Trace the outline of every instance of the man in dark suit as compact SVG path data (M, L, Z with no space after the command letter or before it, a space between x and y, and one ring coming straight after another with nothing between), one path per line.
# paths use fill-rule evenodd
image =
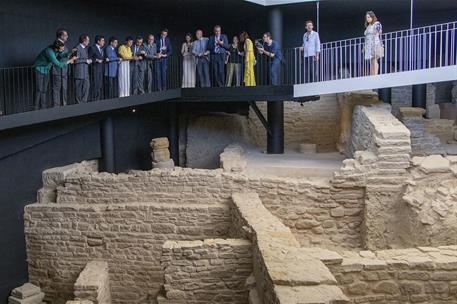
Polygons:
M225 63L226 53L230 46L226 35L221 33L221 26L217 25L214 28L214 35L210 37L208 47L211 55L212 71L214 83L219 87L223 87L225 84L225 74L224 69Z
M105 79L105 97L110 98L114 98L118 96L117 91L118 86L117 83L118 65L120 60L117 54L118 39L114 37L109 37L109 44L105 49L105 55L107 63L105 66L105 73L104 71Z
M92 96L93 100L98 100L102 99L103 91L103 70L105 58L104 51L105 39L103 36L97 35L95 38L95 44L89 48L88 53L89 57L93 63L93 81L91 86L92 90Z
M147 41L143 46L145 53L146 70L147 80L147 92L150 93L153 91L154 83L154 66L157 53L157 46L155 42L155 38L153 34L149 34L147 38Z
M159 40L157 43L157 51L156 70L156 74L157 86L159 91L167 89L167 76L168 62L168 58L172 53L172 49L171 42L168 36L168 30L164 29L161 33Z
M79 37L79 43L76 47L76 57L78 58L75 62L75 71L76 103L84 103L88 101L89 92L90 88L89 71L89 66L92 62L88 55L88 47L90 40L88 35L84 34Z
M131 69L133 85L133 94L145 94L144 87L144 80L146 65L144 58L146 53L143 46L143 38L140 36L138 36L135 41L135 43L131 48L134 60L132 63Z
M68 67L66 64L60 67L53 65L52 70L52 95L53 105L56 106L67 105L67 97L68 75ZM66 30L61 28L56 31L56 40L61 41L64 45L67 43L69 36ZM65 63L67 61L69 56L69 50L65 47L63 52L59 53L57 58L61 63Z

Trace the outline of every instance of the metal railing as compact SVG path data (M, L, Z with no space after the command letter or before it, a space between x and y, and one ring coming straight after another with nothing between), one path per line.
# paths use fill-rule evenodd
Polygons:
M81 100L81 91L77 91L82 82L75 78L75 66L70 64L63 80L67 85L66 90L59 86L57 95L55 83L59 81L58 76L50 72L45 93L45 107L62 106L65 95L66 104L72 104L153 92L166 89L201 87L234 86L242 85L245 80L245 69L250 68L255 78L255 85L260 86L273 85L271 77L272 61L265 55L255 52L255 61L246 66L243 50L239 49L239 55L223 59L222 70L219 74L214 72L219 58L208 57L208 61L203 64L192 56L184 57L180 54L174 54L163 61L148 62L144 61L135 61L119 63L118 69L128 64L129 70L128 75L116 72L115 77L105 77L105 71L114 63L104 63L102 68L94 64L89 65L88 77L89 93L87 99ZM442 24L394 32L385 33L380 36L384 51L383 56L378 61L380 74L384 74L457 65L457 21ZM364 58L365 37L323 43L321 46L320 61L305 60L302 51L298 48L282 50L282 58L275 71L278 75L275 85L290 85L369 76L371 61ZM0 115L7 115L36 109L34 101L37 93L36 77L34 67L22 67L0 68ZM159 71L165 64L168 68L164 74L166 85L159 85ZM202 71L208 74L208 80L202 78ZM148 63L152 69L148 74ZM125 90L129 92L120 92L121 87ZM310 68L314 68L314 74Z
M383 48L382 57L378 59L379 69L378 74L385 74L456 65L457 43L457 22L452 22L441 24L381 34L380 39ZM323 43L321 47L320 60L312 63L316 71L313 75L309 75L309 63L305 62L300 50L295 48L295 61L299 62L294 71L295 84L300 84L308 82L316 82L370 76L371 61L365 59L365 37L359 37L345 40Z

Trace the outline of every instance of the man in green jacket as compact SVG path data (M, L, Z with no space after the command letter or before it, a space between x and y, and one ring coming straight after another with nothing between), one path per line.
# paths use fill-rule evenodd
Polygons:
M65 48L64 43L58 40L56 40L53 45L49 46L42 51L35 60L34 65L36 81L36 93L34 106L36 111L37 110L42 108L46 108L46 97L48 88L50 71L53 65L60 68L64 67L68 64L73 63L76 58L74 57L65 62L57 59L58 54L63 52Z

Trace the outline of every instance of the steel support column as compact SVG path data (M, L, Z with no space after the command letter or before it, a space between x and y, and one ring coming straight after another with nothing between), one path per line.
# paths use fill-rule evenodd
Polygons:
M280 47L282 46L283 26L283 18L281 9L278 7L274 7L270 12L269 25L270 31L272 35L274 40L278 43Z
M101 157L100 170L103 172L115 173L114 150L114 132L113 121L111 117L109 117L104 119L101 123Z
M267 114L268 128L270 132L267 132L267 154L284 154L284 103L281 101L268 101L267 104Z
M383 89L378 89L378 93L379 99L383 101L385 103L391 104L392 89L390 88L381 88Z
M418 107L426 109L426 84L422 84L418 85L413 85L412 88L412 106L414 107Z
M169 112L169 132L168 136L169 142L170 155L174 162L175 166L179 166L179 122L178 107L177 102L171 101L168 106Z

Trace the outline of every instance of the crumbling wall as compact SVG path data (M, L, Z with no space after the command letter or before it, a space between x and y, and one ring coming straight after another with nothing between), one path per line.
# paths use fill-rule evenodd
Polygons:
M250 303L278 304L335 303L346 303L346 298L336 284L336 280L321 260L301 249L299 244L290 230L264 207L256 193L234 193L233 198L232 212L233 222L231 234L238 237L247 237L252 240L253 244L255 286L250 293L250 300L260 298L259 302L250 301Z
M249 143L248 132L248 126L247 117L234 114L212 113L207 114L195 115L189 117L187 128L186 151L186 166L190 168L215 169L219 167L219 156L223 151L225 147L233 143Z
M161 264L164 269L166 297L159 298L158 304L172 303L177 304L231 303L248 304L248 290L245 285L246 280L252 272L252 246L250 241L242 239L218 239L212 240L208 239L203 241L167 241L162 248Z
M74 286L74 290L75 300L80 301L86 300L91 301L95 304L111 304L111 293L109 281L108 263L105 261L90 261L86 266L79 276Z
M350 303L384 304L399 303L405 304L416 303L427 303L440 304L457 302L457 285L455 281L457 277L457 248L453 246L445 246L437 248L425 247L396 250L350 252L343 253L342 263L327 265L338 281L338 285L350 299Z
M108 262L113 303L144 303L150 301L154 302L163 283L163 272L160 262L163 243L167 240L198 240L206 238L218 238L226 236L230 223L229 207L218 203L196 205L183 200L178 203L161 203L157 201L137 203L133 198L126 203L90 204L76 199L70 203L37 203L26 206L24 215L29 275L30 281L42 287L46 294L47 300L73 299L73 285L88 261L101 259ZM100 198L105 194L100 193Z
M336 151L336 144L339 134L339 121L340 113L336 95L322 95L318 101L307 102L302 105L296 102L284 102L284 141L286 149L298 149L300 143L312 143L317 145L317 152L329 152ZM250 142L259 147L266 148L266 133L265 129L252 109L250 109L248 122L248 126ZM258 107L266 118L267 108L266 102L257 102Z
M457 156L449 156L445 158L438 155L424 157L414 157L412 160L414 166L411 169L411 175L408 181L408 185L402 198L407 207L407 211L404 220L408 224L409 238L405 239L405 243L411 246L415 246L419 245L426 246L452 245L457 244Z
M343 161L344 165L342 169L336 173L332 184L339 187L365 187L364 207L362 234L362 238L366 247L376 249L388 247L402 244L401 236L404 229L401 215L404 208L401 197L405 187L405 181L407 177L407 169L410 165L410 159L411 147L409 130L391 114L389 105L383 104L371 106L359 106L355 108L352 138L352 151L354 151L354 158Z
M241 172L224 172L220 169L216 170L209 170L176 168L172 171L162 170L140 171L132 171L128 174L121 174L117 175L104 173L90 174L76 174L66 179L65 187L58 187L58 202L71 204L76 202L89 204L135 202L159 201L163 203L179 203L183 201L195 204L210 204L220 203L228 205L232 192L258 192L265 205L272 213L280 218L296 235L301 244L305 246L314 245L323 245L333 248L361 248L362 244L360 234L364 205L363 201L365 193L363 187L353 186L335 187L326 181L312 181L288 178L255 176L249 176Z

